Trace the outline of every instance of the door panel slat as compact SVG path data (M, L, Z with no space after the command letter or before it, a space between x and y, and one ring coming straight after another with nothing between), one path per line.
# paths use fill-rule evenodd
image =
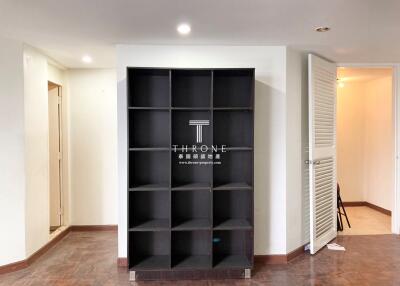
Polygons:
M309 162L318 162L309 165L310 225L310 253L314 254L336 236L336 131L336 65L313 55L309 55Z

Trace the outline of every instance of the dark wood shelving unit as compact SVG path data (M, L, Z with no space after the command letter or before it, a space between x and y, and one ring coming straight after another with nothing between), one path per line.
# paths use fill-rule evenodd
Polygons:
M180 69L158 68L127 68L128 134L128 264L132 280L163 279L235 278L248 277L253 264L254 206L253 198L254 124L254 69ZM192 124L188 121L200 121L205 124L201 129Z

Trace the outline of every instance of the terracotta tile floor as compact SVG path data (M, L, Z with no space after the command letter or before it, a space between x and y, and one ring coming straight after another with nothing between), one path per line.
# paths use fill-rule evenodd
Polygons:
M253 273L253 278L249 280L190 281L156 282L139 282L129 284L127 271L116 266L117 236L116 232L72 232L53 248L28 268L17 272L0 275L0 285L36 285L40 286L51 285L172 285L205 285L209 286L220 285L236 286L241 285L251 286L256 285L393 285L400 285L400 237L393 235L355 236L339 236L337 242L345 246L348 251L342 252L324 249L314 256L303 254L292 261L287 265L276 265L256 266Z
M355 207L346 207L346 212L350 221L351 227L349 229L346 221L343 216L344 232L338 232L338 235L361 235L384 234L391 234L391 217L387 215L365 206L359 206Z

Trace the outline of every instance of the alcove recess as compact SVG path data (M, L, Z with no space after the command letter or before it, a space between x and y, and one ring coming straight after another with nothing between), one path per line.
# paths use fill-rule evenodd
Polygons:
M190 279L219 277L232 278L244 277L253 266L254 204L253 200L254 122L254 69L241 68L235 69L187 69L153 68L127 68L128 135L128 264L133 280L186 278ZM217 146L217 152L208 151L207 155L220 154L220 164L215 164L215 159L207 159L214 164L196 165L181 164L173 146L196 145L196 126L189 126L189 120L208 120L209 124L202 128L202 145Z

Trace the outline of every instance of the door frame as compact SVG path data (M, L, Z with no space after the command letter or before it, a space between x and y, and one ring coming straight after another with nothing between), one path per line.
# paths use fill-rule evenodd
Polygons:
M58 116L59 122L58 120L59 136L59 150L61 157L59 160L59 182L60 202L60 212L59 216L60 226L58 227L62 227L65 223L64 214L64 192L63 183L64 185L63 178L63 163L64 159L63 144L63 86L57 83L48 80L48 84L53 86L53 87L58 89L58 98L59 102L58 107Z
M394 131L394 144L395 148L394 153L395 156L394 161L394 202L392 207L391 226L392 233L396 234L400 234L400 214L399 210L400 204L400 164L399 160L400 142L400 103L399 80L400 64L390 63L337 63L337 68L343 67L352 68L392 68L392 105L393 117L392 119Z

